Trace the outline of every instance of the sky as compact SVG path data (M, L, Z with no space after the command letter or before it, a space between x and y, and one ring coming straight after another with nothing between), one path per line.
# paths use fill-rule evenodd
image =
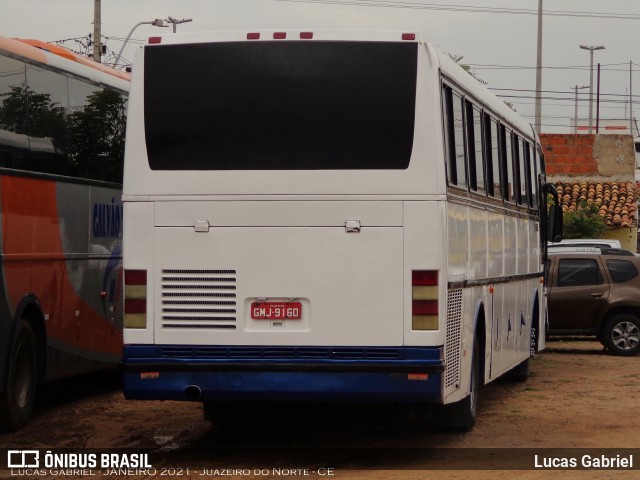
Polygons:
M106 61L113 60L122 47L125 39L136 23L170 18L193 20L177 26L177 33L215 30L306 29L343 29L396 30L419 33L448 53L463 57L461 62L470 65L475 75L487 82L487 86L509 103L530 123L534 123L534 108L538 2L543 1L542 94L542 133L571 133L570 120L574 115L576 87L588 86L590 81L589 53L578 45L606 47L594 53L594 64L601 63L601 118L629 118L629 89L634 97L633 113L640 117L640 45L637 33L640 29L640 1L634 0L445 0L102 0L102 33L109 51ZM0 0L0 36L34 38L46 41L68 40L64 46L81 49L80 39L93 31L94 0ZM172 29L143 24L135 29L123 52L123 59L130 61L135 51L149 36L172 33ZM588 117L588 87L579 89L579 117ZM595 113L596 74L594 70L594 117Z

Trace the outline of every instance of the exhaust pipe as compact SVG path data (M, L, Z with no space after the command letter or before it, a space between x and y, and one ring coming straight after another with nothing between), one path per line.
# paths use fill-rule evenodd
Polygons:
M197 401L201 399L202 393L201 389L199 386L195 385L189 385L185 390L185 395L188 401Z

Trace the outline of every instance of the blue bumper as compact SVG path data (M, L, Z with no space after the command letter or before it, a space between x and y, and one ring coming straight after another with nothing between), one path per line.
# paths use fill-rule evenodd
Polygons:
M442 397L441 376L444 369L441 347L415 348L357 347L240 347L149 345L129 345L124 347L124 392L128 399L193 400L193 386L200 392L198 400L219 402L240 401L282 401L407 402L440 402Z

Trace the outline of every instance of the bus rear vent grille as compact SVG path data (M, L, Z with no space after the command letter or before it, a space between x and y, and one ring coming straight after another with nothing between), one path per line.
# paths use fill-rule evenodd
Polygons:
M236 270L179 270L163 270L161 287L162 323L163 328L214 329L236 329Z
M448 290L447 303L447 318L445 348L445 363L446 367L445 376L445 389L458 388L460 376L460 357L462 324L462 289Z

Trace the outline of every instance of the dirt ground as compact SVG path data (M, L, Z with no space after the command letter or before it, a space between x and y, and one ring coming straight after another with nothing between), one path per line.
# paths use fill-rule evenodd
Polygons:
M553 470L531 469L535 453L541 456L623 455L636 453L634 468L640 468L640 357L625 358L606 355L598 342L573 341L550 341L546 351L531 361L531 378L525 383L496 382L482 389L477 425L471 433L444 433L426 428L409 428L388 409L334 408L295 418L252 418L233 427L219 427L203 420L201 405L192 403L126 401L119 389L119 377L113 373L51 384L41 393L35 418L22 432L0 435L0 449L69 449L77 452L126 448L136 451L151 451L155 473L134 471L118 478L222 478L232 472L238 478L330 477L334 478L447 479L492 478L545 479L640 478L639 470ZM2 478L44 478L13 475L5 470Z

